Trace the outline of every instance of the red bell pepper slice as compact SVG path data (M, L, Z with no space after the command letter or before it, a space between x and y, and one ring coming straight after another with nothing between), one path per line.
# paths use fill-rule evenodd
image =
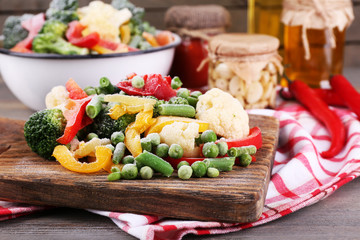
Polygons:
M262 138L261 131L259 127L254 127L250 129L249 134L247 137L240 139L229 140L225 140L228 145L228 148L246 146L252 145L256 146L257 149L261 148L262 144ZM223 140L219 140L217 142L221 141Z
M86 27L82 25L79 21L73 21L68 24L68 26L69 26L66 32L66 37L69 42L74 45L80 47L87 48L91 48L98 44L100 40L100 35L96 32L90 33L89 35L85 36L82 35L82 32Z
M28 31L29 31L28 36L23 40L19 42L11 49L10 48L11 51L27 53L31 52L32 46L32 42L34 38L38 33L41 29L45 22L45 15L44 13L40 13L29 19L21 23L22 27Z
M71 78L66 82L65 86L67 90L69 93L69 98L74 100L81 99L88 97L88 96L84 90L72 79Z
M65 145L69 143L75 137L79 130L92 123L92 121L86 114L86 107L92 98L92 96L86 98L77 100L71 100L69 103L68 109L64 112L64 117L66 118L67 122L65 130L63 135L59 138L57 140L58 143Z
M171 88L171 77L167 76L164 77L160 74L148 74L141 77L144 79L145 84L143 88L134 88L132 85L131 80L125 80L118 83L117 87L122 90L126 93L130 95L147 96L153 96L161 100L168 100L172 97L176 96L176 91ZM134 77L132 74L130 78Z

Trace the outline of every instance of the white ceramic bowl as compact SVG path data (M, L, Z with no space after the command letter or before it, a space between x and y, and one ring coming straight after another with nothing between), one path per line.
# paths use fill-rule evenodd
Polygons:
M124 78L128 74L134 72L141 75L151 73L156 73L164 75L168 75L173 59L175 48L181 41L179 36L174 33L175 41L168 45L143 51L114 54L100 55L76 56L67 56L52 54L38 54L16 53L0 48L0 71L6 84L15 96L23 103L33 110L40 110L45 108L45 95L55 86L60 85L64 85L69 78L72 78L83 88L87 86L98 86L100 77L108 77L113 84L115 84Z

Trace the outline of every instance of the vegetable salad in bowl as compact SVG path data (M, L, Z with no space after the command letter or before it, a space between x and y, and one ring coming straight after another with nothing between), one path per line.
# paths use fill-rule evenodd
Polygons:
M174 38L171 32L165 31L158 31L147 22L143 20L144 14L144 9L135 6L127 0L113 0L110 5L100 1L91 1L88 6L83 7L79 7L78 0L52 0L48 8L45 13L40 13L36 15L28 14L21 16L11 16L6 19L3 32L4 38L4 48L13 52L28 53L48 53L66 55L77 55L100 54L123 53L149 49L169 44L173 42Z
M25 124L24 129L25 138L30 148L41 157L51 160L56 160L68 170L80 173L93 173L105 170L109 172L108 180L113 181L121 179L150 179L158 175L168 177L172 176L175 168L180 179L187 179L194 177L217 177L223 171L231 171L234 165L245 167L255 160L254 155L262 144L261 130L257 127L249 129L249 117L239 101L220 89L214 88L204 93L181 88L182 83L179 78L152 74L138 75L133 72L114 86L107 77L101 78L98 86L90 86L83 89L72 79L68 80L64 86L56 86L47 95L45 100L47 108L34 113Z

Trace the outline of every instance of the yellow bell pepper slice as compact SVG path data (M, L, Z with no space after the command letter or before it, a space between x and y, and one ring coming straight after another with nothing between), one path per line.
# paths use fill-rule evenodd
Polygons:
M95 151L96 161L89 163L85 163L79 162L65 145L59 145L54 148L53 155L60 164L68 170L80 173L94 173L99 171L104 168L108 168L112 163L112 151L108 148L104 146L97 146Z
M134 157L136 157L142 153L142 149L140 139L140 133L134 128L133 127L135 124L135 122L133 122L126 128L125 133L125 139L124 141L125 145L130 152Z
M199 132L203 132L209 129L209 123L207 122L195 119L188 118L182 117L164 116L160 116L156 118L156 122L148 128L145 132L145 136L146 136L151 133L160 133L163 128L164 127L175 122L194 123L200 124L199 125Z
M119 104L117 104L110 108L108 115L113 119L116 120L127 113L126 108L126 106Z
M113 94L109 95L105 95L104 97L104 101L107 102L115 102L120 103L126 105L144 105L147 103L152 105L152 106L156 104L156 100L154 99L143 98L132 96L116 94Z
M150 33L146 32L143 32L142 35L143 39L144 37L148 43L153 47L159 47L159 45L155 37L155 36Z
M121 42L124 44L128 44L130 42L131 36L131 30L129 25L128 24L120 26L120 32Z

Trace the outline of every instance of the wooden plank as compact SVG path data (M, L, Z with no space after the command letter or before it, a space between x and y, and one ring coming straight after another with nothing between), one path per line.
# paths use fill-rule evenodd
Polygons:
M250 120L252 126L260 126L263 136L263 145L256 155L257 160L246 168L235 166L231 172L222 172L218 178L193 178L187 181L183 181L174 175L168 178L158 176L148 181L140 180L123 180L116 182L107 182L105 172L87 175L74 173L63 168L57 162L44 160L31 151L27 146L22 133L24 121L13 120L0 118L0 130L2 134L0 141L0 199L44 205L64 206L78 208L85 208L150 214L188 219L195 219L234 222L247 222L257 220L261 215L269 181L275 150L278 138L278 120L274 118L265 116L251 115Z

